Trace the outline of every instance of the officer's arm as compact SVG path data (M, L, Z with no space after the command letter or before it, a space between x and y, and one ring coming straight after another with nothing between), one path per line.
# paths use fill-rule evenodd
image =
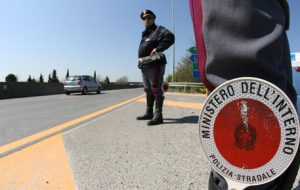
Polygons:
M158 52L162 52L167 49L173 44L174 44L175 40L175 38L174 34L166 29L162 30L158 37L158 42L159 42L156 48L157 53Z

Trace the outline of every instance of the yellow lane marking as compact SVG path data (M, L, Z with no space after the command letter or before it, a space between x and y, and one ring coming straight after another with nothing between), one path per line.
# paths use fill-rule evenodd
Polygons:
M66 129L75 125L82 122L95 117L112 110L141 98L142 97L146 95L142 95L114 105L103 109L92 113L81 117L64 123L56 126L50 129L43 131L13 142L0 147L0 154L2 154L9 151L35 141L56 133Z
M40 142L0 159L0 189L11 190L51 190L56 189L71 190L76 189L72 173L68 163L68 160L65 153L64 145L61 134L52 137Z
M202 103L198 103L186 102L177 101L165 100L164 103L164 105L169 106L182 107L187 108L198 109L202 109L203 105ZM146 100L141 98L136 101L138 102L146 102Z

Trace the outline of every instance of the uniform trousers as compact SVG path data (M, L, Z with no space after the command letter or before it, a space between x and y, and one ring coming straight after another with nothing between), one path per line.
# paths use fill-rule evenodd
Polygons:
M142 76L144 89L147 95L158 97L162 97L164 96L164 92L162 87L164 79L165 68L165 64L161 65L158 64L158 65L151 67L143 69L141 69Z

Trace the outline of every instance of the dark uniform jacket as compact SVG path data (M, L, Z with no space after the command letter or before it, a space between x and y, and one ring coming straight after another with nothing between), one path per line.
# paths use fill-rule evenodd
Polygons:
M153 49L156 48L158 52L162 52L167 49L174 43L175 39L174 34L164 27L163 26L159 26L154 24L150 28L146 28L142 33L142 37L139 48L138 55L139 58L149 56ZM158 64L166 64L167 62L165 57L164 55L161 59L144 61L142 62L139 61L139 68L146 68L154 66Z
M240 1L234 0L190 0L190 4L197 47L198 63L201 80L205 83L207 87L211 90L231 79L241 77L257 77L268 81L274 84L286 93L292 102L296 105L297 96L292 81L292 76L290 52L286 31L289 26L289 13L288 2L285 0L261 1L245 0ZM284 173L276 179L267 183L246 188L248 190L284 190L291 189L299 168L299 149L293 161ZM228 185L221 175L213 170L209 180L209 189L228 189Z
M221 84L231 79L241 77L254 77L266 80L274 84L286 93L295 105L297 95L292 82L292 72L289 46L286 31L289 25L289 10L287 0L262 1L242 0L244 1L228 0L216 0L212 1L206 0L190 0L192 6L191 10L193 21L197 46L198 64L201 79L209 90L212 90Z

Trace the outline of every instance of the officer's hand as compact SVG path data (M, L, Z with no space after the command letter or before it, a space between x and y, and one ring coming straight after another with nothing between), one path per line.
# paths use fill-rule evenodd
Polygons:
M155 55L156 53L156 48L154 48L151 53L150 55Z

